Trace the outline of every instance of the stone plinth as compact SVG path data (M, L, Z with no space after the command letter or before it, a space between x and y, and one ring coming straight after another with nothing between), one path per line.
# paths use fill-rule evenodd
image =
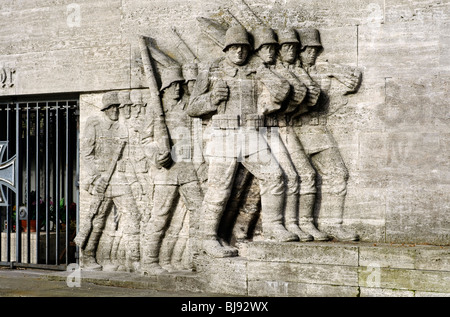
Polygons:
M349 297L358 296L450 296L450 248L437 246L352 243L280 243L254 242L247 245L247 257L242 257L223 259L214 259L204 256L198 258L202 265L198 267L198 275L202 278L205 291L254 296L339 296Z

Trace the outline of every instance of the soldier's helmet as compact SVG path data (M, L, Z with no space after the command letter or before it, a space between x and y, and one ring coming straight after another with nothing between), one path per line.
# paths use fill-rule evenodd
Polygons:
M143 101L142 91L138 89L133 89L130 93L130 99L133 104L141 104L145 103Z
M188 64L184 64L182 68L182 73L184 78L186 82L193 80L196 80L198 75L198 65L195 63L186 63Z
M254 47L255 51L259 49L262 45L269 44L279 45L278 44L278 42L276 38L276 35L273 29L266 27L257 27L253 32L254 43Z
M247 45L251 47L247 30L243 27L239 25L238 25L230 27L226 32L225 37L225 42L224 46L223 51L227 50L229 46L234 45Z
M102 104L103 104L100 110L103 111L109 108L114 105L118 105L117 106L120 104L118 96L118 93L114 91L110 91L105 93L102 98Z
M181 66L169 66L171 67L164 68L161 73L161 79L162 83L160 91L161 91L170 86L172 83L182 81L180 82L184 82L185 80L182 74L182 70Z
M287 44L300 44L297 33L294 28L289 28L287 29L283 29L278 31L278 42L280 45Z
M301 47L302 51L306 46L311 46L315 47L322 48L322 45L320 39L320 35L319 30L318 30L314 28L306 28L302 29L299 29L298 32L300 37Z
M125 106L125 105L129 105L133 103L130 98L130 92L128 91L119 91L118 94L118 98L120 105L119 107L121 108Z

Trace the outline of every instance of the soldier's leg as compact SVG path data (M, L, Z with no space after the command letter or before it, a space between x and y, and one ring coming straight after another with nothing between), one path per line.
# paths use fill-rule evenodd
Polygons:
M208 187L203 201L201 214L202 224L201 222L202 249L208 254L214 257L226 257L237 256L237 250L226 247L220 243L218 235L219 224L231 193L235 175L238 164L236 158L225 158L215 157L210 159L208 175Z
M199 213L202 207L204 195L200 185L197 181L182 184L179 189L182 200L188 211L188 216L185 217L185 221L189 221L189 235L188 244L186 244L187 252L182 252L189 257L189 263L191 267L193 262L193 257L199 253L200 248L199 244L200 234L200 230L199 225L202 220L200 217ZM175 256L177 258L181 258L181 255L177 253ZM181 252L181 248L177 248L176 252Z
M281 127L278 129L279 133L277 151L274 151L274 155L280 164L285 176L286 182L285 222L286 229L298 236L300 241L313 241L313 236L306 232L302 231L299 225L299 204L300 182L300 178L289 153L289 150L295 154L297 152L302 150L295 134L293 131L289 131L289 127ZM273 138L278 134L274 134L271 141L274 142Z
M112 200L107 198L106 197L103 203L97 214L93 217L92 222L92 229L85 247L82 254L82 263L83 269L88 270L100 270L103 268L96 262L96 252L99 242L101 236L106 222L106 217L112 206Z
M311 163L293 127L288 127L286 135L283 135L285 143L292 161L297 172L300 177L300 184L298 214L299 227L305 232L313 236L315 241L324 241L329 239L328 235L318 230L314 224L314 207L317 190L316 185L316 172Z
M176 244L180 244L180 240L185 238L180 236L180 233L184 224L187 212L187 209L184 203L180 200L178 200L172 217L169 225L162 242L159 255L160 259L160 266L169 271L174 271L171 263L174 257L178 257L174 253Z
M126 266L129 271L139 271L140 267L140 225L141 215L131 191L123 195L113 198L113 201L116 206L118 211L121 215L121 220L123 227L123 239L126 246Z
M172 209L174 208L174 202L178 194L178 185L155 185L154 194L153 211L152 209L151 217L145 226L144 240L143 245L143 251L142 272L150 274L159 274L167 271L159 265L159 255L161 243L167 228L170 218Z
M283 224L283 217L285 197L285 188L283 172L273 155L269 151L264 150L248 156L242 163L259 181L261 200L261 211L263 234L266 239L281 242L294 241L298 240L298 236L286 230Z
M316 184L316 172L309 159L294 129L290 127L287 134L286 143L292 161L300 177L299 205L298 209L299 225L302 230L303 231L313 236L315 241L324 241L329 240L330 237L325 233L318 230L315 225L313 216L314 212L315 200L317 191Z
M233 231L235 224L237 224L238 219L242 210L240 208L244 198L248 191L252 181L253 177L250 172L241 165L238 166L234 180L231 196L232 197L228 202L225 213L223 215L219 230L219 235L222 239L229 240L230 236ZM246 225L244 222L242 225Z
M254 230L260 214L260 209L261 201L259 183L257 179L249 172L244 168L243 169L246 174L250 175L248 182L246 184L245 188L241 189L243 196L240 200L243 204L240 206L235 206L236 209L238 209L238 214L235 221L232 229L232 233L231 240L235 240L237 242L243 242L248 239L255 233L250 230Z
M320 220L319 224L322 229L337 240L346 241L355 241L360 238L356 233L346 230L342 226L345 201L347 190L348 173L339 151L336 147L332 147L311 156L312 162L322 177L322 197L320 213Z

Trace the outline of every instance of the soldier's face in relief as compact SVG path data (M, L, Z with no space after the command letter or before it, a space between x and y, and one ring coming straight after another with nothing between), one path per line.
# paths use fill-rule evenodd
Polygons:
M297 52L297 46L296 44L292 44L289 43L281 45L280 52L280 56L283 62L292 63L295 61Z
M134 104L130 107L131 109L131 116L134 118L138 118L140 114L141 110L141 106L143 105L140 104Z
M303 67L304 66L310 67L310 66L314 65L317 57L318 52L318 48L317 47L307 46L300 54L300 56Z
M192 94L196 81L194 80L189 80L186 85L187 90L189 94Z
M131 109L130 105L124 105L123 107L119 108L119 112L124 118L129 119L131 115Z
M170 86L165 89L164 90L164 95L171 99L175 100L179 100L181 97L181 86L180 82L173 82Z
M118 105L113 105L108 108L109 109L104 110L105 115L112 121L117 121L119 118L119 110Z
M271 44L264 44L259 48L257 52L258 56L260 56L264 63L271 64L272 64L275 62L276 54L276 46Z
M242 65L246 62L249 52L249 47L246 45L231 45L226 51L226 55L228 59L228 60L237 65Z

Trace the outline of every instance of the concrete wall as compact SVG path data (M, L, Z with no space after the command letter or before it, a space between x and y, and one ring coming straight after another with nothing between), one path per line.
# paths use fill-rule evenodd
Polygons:
M450 150L449 115L450 39L449 30L450 2L434 0L348 0L344 1L274 0L245 0L259 17L274 28L311 26L320 29L324 51L319 59L360 67L363 72L363 82L358 93L348 97L348 102L329 117L328 122L350 173L345 218L345 224L357 229L363 240L377 242L450 244ZM159 47L181 61L171 27L175 26L183 38L204 63L221 55L220 50L201 34L196 17L203 16L230 23L233 15L247 26L254 25L254 17L247 14L241 0L228 1L172 0L163 1L127 0L41 0L38 6L34 0L2 0L0 6L0 67L6 71L1 73L0 96L70 92L84 93L146 86L135 35L142 34L153 38Z

